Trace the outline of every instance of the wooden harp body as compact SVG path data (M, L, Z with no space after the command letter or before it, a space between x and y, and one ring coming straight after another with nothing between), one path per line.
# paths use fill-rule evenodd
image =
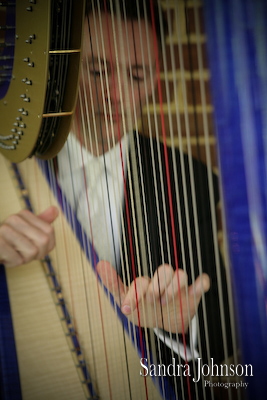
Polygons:
M240 398L264 398L262 381L266 370L266 256L266 192L259 188L266 187L266 149L264 115L265 83L262 34L263 24L258 30L255 21L266 21L266 9L262 2L250 15L251 2L237 2L235 11L251 29L248 43L242 26L237 26L224 2L206 2L204 12L200 1L144 2L142 11L137 7L135 17L124 18L129 12L126 2L88 2L85 23L84 49L76 112L69 139L56 159L45 162L32 159L12 168L1 158L1 220L25 206L38 213L50 204L58 205L61 214L55 224L56 248L42 263L36 262L12 269L1 269L3 299L1 333L3 397L22 399L70 398L133 399L138 398ZM202 284L200 306L195 295L192 302L194 318L187 326L190 293L203 271L211 277L211 288L205 295ZM141 276L147 276L172 294L168 300L157 299L156 283L149 302L148 295L137 298ZM10 300L18 361L8 356L15 347L8 342L6 297ZM90 183L93 179L88 170L105 170L94 179L101 180L102 199L95 202L90 198ZM136 303L135 315L123 316L121 306L131 282ZM261 107L246 103L247 93L255 89L254 83L259 90ZM105 218L100 220L100 235L93 222L93 213L98 201ZM41 158L47 158L57 153L68 132L67 121L63 128L63 139ZM118 272L109 274L106 267L97 271L97 262L105 257ZM189 280L184 293L185 306L181 308L184 284L178 280L179 270L186 272ZM3 147L12 145L13 138L0 138L4 154L17 151ZM63 105L55 118L69 119L71 113ZM112 215L110 193L117 199L117 218ZM88 158L88 151L103 159L101 166ZM113 139L117 144L117 153L108 159ZM28 152L15 160L19 161L32 153L33 144L26 146ZM168 265L172 265L174 272L168 285ZM256 85L251 68L252 64L258 68ZM119 220L116 242L112 223ZM255 162L255 169L246 166L247 157ZM20 369L17 377L13 368L17 363ZM95 140L95 133L101 131L101 140ZM208 35L208 58L206 54L206 31ZM217 161L216 140L219 145L219 162ZM111 176L117 180L107 178L108 162ZM162 265L162 275L157 277L157 269ZM222 181L222 195L219 203L219 188ZM235 96L230 105L231 88ZM40 142L38 130L34 141ZM252 323L254 338L249 334ZM244 92L244 76L248 85ZM109 251L100 250L108 244ZM75 61L71 69L78 70ZM121 169L120 181L116 169Z

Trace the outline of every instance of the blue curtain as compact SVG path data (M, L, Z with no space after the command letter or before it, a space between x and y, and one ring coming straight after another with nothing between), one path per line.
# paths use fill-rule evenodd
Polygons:
M267 41L266 37L267 9L267 0L204 0L206 30L208 38L208 50L218 148L220 161L223 195L226 217L227 234L237 314L237 324L242 352L242 364L252 364L254 378L248 378L249 398L258 399L266 398L265 382L267 375L267 237L267 182L266 178L267 168Z

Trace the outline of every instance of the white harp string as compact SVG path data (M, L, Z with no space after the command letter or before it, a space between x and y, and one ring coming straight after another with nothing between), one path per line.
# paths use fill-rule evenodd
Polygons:
M178 3L175 1L175 18L177 29L178 48L181 74L180 75L182 88L185 128L189 166L190 187L192 195L194 222L194 227L196 234L197 257L199 268L199 273L202 274L202 262L199 235L195 189L192 159L192 154L190 142L190 131L187 101L187 91L185 83L186 81L183 57L182 44L182 35L179 23L179 10ZM189 241L189 247L190 267L193 271L193 256L192 252L191 229L189 223L189 213L187 195L187 190L185 178L185 170L183 157L181 157L181 165L182 179L184 191L185 201L186 222ZM202 285L202 295L201 300L203 303L203 314L205 329L205 335L208 358L210 361L210 354L209 337L207 321L206 305L203 287ZM177 111L176 115L177 119L180 153L183 154L182 135L179 113ZM179 107L177 89L177 84L174 85L175 102L177 109ZM176 77L174 62L174 55L172 55L173 75L175 82L177 82ZM213 389L211 387L211 395L214 396ZM198 336L199 338L199 331Z
M140 173L141 189L142 196L141 197L142 205L142 209L144 214L145 234L144 239L147 243L147 249L148 253L147 257L144 257L141 249L142 259L142 265L145 276L146 275L153 279L152 263L151 256L151 242L148 227L147 204L147 200L145 194L143 172L143 166L140 151L140 142L138 125L137 116L137 112L135 104L134 91L134 86L131 61L129 65L131 84L133 100L133 107L135 123L135 128L137 152L137 160ZM157 360L156 353L155 342L155 338L152 330L149 330L151 347L153 357ZM158 331L158 325L156 308L155 299L154 286L152 286L153 294L154 308L156 328ZM136 54L136 44L135 37L133 29L133 20L131 28L133 37L135 54L135 63L137 63ZM138 94L139 98L139 102L141 102L140 95L140 83L137 76ZM128 35L126 35L127 39L127 44L128 50L129 62L131 60L130 55L129 43L128 39ZM136 3L137 10L138 16L138 20L140 23L140 18L139 5L137 1ZM126 16L125 3L124 8L125 28L127 32ZM163 382L161 377L162 382L163 392L163 396L165 399L165 394ZM143 41L143 37L140 42L140 47L142 48ZM160 350L159 341L159 336L157 336L158 347ZM161 364L161 352L159 349L159 354L160 362ZM145 85L146 96L148 99L147 91ZM135 150L134 143L131 147ZM143 83L146 84L146 76ZM141 32L139 29L140 39L141 37ZM137 105L140 109L141 104ZM143 69L145 69L143 60ZM142 227L142 223L138 225ZM148 360L150 363L150 356ZM139 111L142 113L142 110ZM138 74L138 67L137 72Z
M106 79L108 79L107 69L106 64L106 58L104 55L105 73ZM104 94L102 78L102 73L100 73L101 82L102 90L102 94L104 100L105 98L105 94ZM105 105L105 101L103 101L104 107L105 119L106 125L107 127L107 119ZM110 109L109 112L112 119L112 112L111 107L110 98L108 95L109 99L109 105ZM110 151L109 137L107 133L107 136L109 149ZM100 61L100 59L99 62L99 66L100 72L102 67ZM112 131L113 141L113 145L114 143L114 131ZM102 38L103 50L105 51L104 47L103 38L102 36ZM109 85L107 81L106 84L106 85L109 91ZM100 17L100 10L99 12L99 19ZM129 278L129 271L127 274ZM136 337L135 339L135 344L136 342ZM111 126L113 127L112 123ZM117 171L116 171L117 173L119 172ZM99 48L98 51L99 53ZM107 131L108 133L108 128ZM117 169L117 164L116 167ZM122 211L121 214L122 216ZM120 247L121 249L121 244ZM103 24L103 21L102 22ZM120 197L121 199L121 196Z
M116 22L118 23L119 39L116 36L116 30L115 26L113 6L112 2L110 3L113 34L117 76L119 89L119 93L120 107L122 119L123 132L124 138L129 131L130 151L135 151L132 133L133 128L130 107L129 95L127 86L128 78L126 72L126 61L122 39L122 24L119 4L116 0ZM124 169L124 174L127 170L127 176L129 187L130 202L129 206L132 210L132 221L134 233L134 237L130 239L135 245L137 265L137 269L140 277L142 276L140 253L137 230L142 225L142 219L139 224L137 223L136 212L139 213L139 219L141 219L140 208L140 199L139 188L136 194L137 206L139 203L139 211L135 210L134 202L133 185L134 185L133 178L137 179L137 176L135 154L132 158L133 162L130 165L129 152L126 150L126 161ZM138 300L136 291L137 309L138 315L139 315L142 306L142 309L144 318L145 338L145 342L148 349L149 347L146 326L147 328L145 305L144 297L142 291L142 281L140 281L141 291L142 294L141 301ZM116 97L116 89L114 86L114 76L112 76L113 80L114 101L118 103L118 99ZM119 45L120 47L121 66L119 61L118 50ZM113 63L113 58L110 52L111 65ZM140 319L138 318L139 329L140 327ZM124 80L124 84L122 88L122 80ZM132 267L134 270L135 266L133 263ZM117 121L119 130L119 121ZM144 356L142 348L142 357ZM129 225L127 229L131 229ZM142 266L146 268L146 264ZM134 290L138 290L136 286ZM146 385L146 381L144 381L145 387ZM125 199L127 195L125 192ZM125 116L126 114L126 121L125 122ZM123 93L123 88L125 89ZM128 284L130 287L130 282Z
M108 51L105 47L102 31L101 29L101 40L104 57L103 59L104 63L104 74L103 71L103 67L100 61L100 56L98 40L97 41L97 47L99 63L100 76L102 96L103 98L103 105L105 121L107 136L108 147L108 151L106 157L111 157L111 150L109 134L109 129L111 129L112 137L112 145L114 149L116 145L113 122L112 108L110 96L110 91L108 77L108 73L105 53ZM117 205L117 194L118 192L119 204L119 215L116 207L116 214L117 222L118 226L122 225L123 239L125 244L126 240L125 235L125 230L123 218L122 203L122 189L118 183L117 188L114 185L114 179L113 182L113 190ZM122 265L122 269L123 281L126 289L126 282L130 280L129 275L129 267L128 260L126 254L126 266ZM118 164L117 153L115 153L115 164L116 170L114 173L114 167L110 158L110 163L112 171L112 176L115 176L117 181L119 183L119 178ZM100 25L105 23L104 17L103 12L101 13L100 7L98 1L98 11L99 21ZM110 126L108 125L106 105L106 100L106 96L108 100L109 113L111 120ZM122 245L121 236L119 235L120 260L122 260ZM115 298L115 291L114 286L118 284L117 282L112 282L112 289L108 288L112 293ZM106 79L106 85L107 95L105 95L105 92L102 75L104 75ZM135 332L134 333L135 348L137 348L137 344ZM127 281L125 275L125 269L127 274ZM118 267L119 266L115 266L117 270L118 272ZM126 143L126 152L127 150L127 141ZM118 285L119 293L120 297L120 290ZM117 260L118 265L119 265L119 260ZM94 22L95 20L95 13L94 15ZM96 22L95 24L95 30L96 28Z
M155 126L156 136L157 154L159 161L160 185L160 193L158 193L156 176L155 169L155 159L152 138L153 134L150 120L149 105L149 99L146 94L146 103L148 115L149 132L151 153L152 159L152 166L154 185L156 199L157 215L157 219L159 230L160 239L161 261L164 268L164 285L166 289L166 283L165 266L166 262L164 258L163 243L161 221L159 207L160 195L163 207L163 222L165 227L166 233L166 241L168 257L168 264L171 265L170 246L170 241L168 231L166 204L167 204L166 199L167 195L165 195L163 180L163 168L164 163L161 162L160 143L158 122L157 117L156 102L155 91L153 82L153 78L155 66L152 65L150 49L148 46L148 54L149 62L150 76L152 91L152 96L153 114ZM148 24L147 15L144 1L145 18L146 30L147 41L149 44ZM166 303L169 317L169 303L168 298ZM173 345L171 340L171 350L173 355ZM177 326L176 313L175 311L175 325ZM168 333L167 327L164 326L164 330ZM171 331L169 326L169 333L171 336ZM181 311L181 307L180 310L175 310L179 313ZM172 288L172 294L173 292L173 286L171 282ZM168 323L170 326L170 321L168 318ZM145 75L145 68L144 73ZM186 349L185 352L186 355Z
M122 196L121 192L122 190L119 185L116 189L113 184L113 190L116 199L116 193L119 193L119 216L116 209L116 213L117 221L121 221L122 235L122 240L119 234L119 244L120 250L121 266L124 288L126 291L127 281L129 286L130 280L128 255L126 251L125 255L126 261L126 265L124 265L124 260L122 256L122 241L126 244L126 238L123 214L122 207ZM108 74L106 61L106 57L104 57L104 74L106 79L107 101L108 99L109 114L112 121L113 116L110 95L110 91L108 79ZM108 133L108 127L106 105L105 101L103 101L104 113L105 118L106 130ZM111 123L109 129L111 129L113 146L114 148L116 144L115 142L114 127L112 122ZM104 97L104 87L102 79L102 66L99 62L101 84L102 94ZM119 183L118 175L119 176L117 155L115 152L115 160L116 158L115 166L116 168L115 175ZM105 48L102 30L100 30L103 53L105 54ZM103 23L103 14L101 20L101 11L98 3L99 24ZM108 146L108 153L110 154L111 149L110 144L109 134L107 134ZM137 346L136 333L134 329L134 346L137 350ZM112 176L114 176L114 170L111 162ZM128 328L130 331L130 322L128 319ZM114 283L112 292L114 296L114 294ZM128 275L126 279L125 273ZM98 57L99 55L99 48L98 50Z
M90 77L91 72L88 67L88 60L86 55L85 57L86 59L87 75L89 87L91 103L91 112L93 116L94 129L96 142L97 146L96 147L97 157L99 157L99 151L96 133L95 114L96 110L94 110L92 95L91 80L90 82L91 77L91 75ZM104 202L103 205L103 211L105 215L105 223L106 229L104 229L101 225L100 230L102 230L103 237L107 234L109 230L107 228L108 224L107 222L107 218L108 218L106 214L108 211L107 212ZM86 132L86 129L83 130L86 136L86 133L88 131L91 132L90 128L88 108L88 105L86 108L87 112L87 130ZM104 177L105 182L102 182L102 176L100 176L100 181L102 194L102 198L104 201L104 192L103 188L107 183L105 178ZM90 134L89 132L90 146L89 148L87 144L85 147L90 150L92 154L93 152L93 147L91 137L91 133ZM110 241L108 237L109 253L109 258L111 262L111 256ZM112 285L113 289L108 287L110 293L114 293L114 281ZM122 349L119 349L120 353L119 356L122 361L123 356L122 355ZM117 327L117 331L119 328L119 321L116 325ZM85 101L87 101L86 91L85 93ZM113 331L112 337L116 337L116 336ZM95 21L95 13L93 9L94 19ZM117 311L115 307L115 312L117 315ZM121 361L120 365L122 366L123 364ZM100 58L98 57L99 62L100 62ZM111 318L111 315L108 316ZM124 387L124 391L126 390ZM81 109L82 111L82 106Z
M88 278L86 278L86 267L82 255L82 250L80 247L80 254L75 254L73 258L71 265L72 270L76 271L77 276L79 274L77 281L83 282L83 288L85 297L85 301L84 308L79 308L79 312L84 312L83 322L88 326L88 330L90 333L90 337L93 337L91 328L93 319L94 317L91 315L89 305L89 294L86 286L86 282L88 282ZM67 158L70 170L74 172L78 165L74 165L78 157L70 157L70 150L69 143L67 140L66 145ZM90 348L90 355L92 356L93 362L94 375L97 377L96 360L96 356L94 350L94 348L91 343ZM79 179L76 175L70 174L71 180L71 187L68 196L71 192L74 199L75 197L75 179ZM88 348L88 343L85 344L81 341L80 345L83 352L85 353L85 347ZM80 238L82 246L85 242L85 236L83 231ZM70 207L69 209L71 213L72 220L74 220L74 207ZM69 248L74 248L74 244L72 242L68 244ZM62 197L67 194L62 189ZM66 204L64 200L63 210L65 208L66 213ZM63 172L59 170L58 181L60 174ZM80 260L80 264L76 262L78 258ZM77 230L75 233L78 234ZM75 314L73 317L75 318Z
M173 165L176 166L177 162L174 147L174 136L171 112L170 95L167 74L167 66L165 46L163 44L162 49L162 53L166 93L168 108L169 131L171 140L172 155ZM182 257L183 263L182 263L184 272L187 273L186 268L182 227L181 209L180 202L180 198L178 184L177 170L174 168L175 191L177 207L179 231L180 235ZM172 70L174 81L174 85L176 97L175 96L176 104L176 120L180 126L179 113L179 108L177 98L177 85L175 77L175 73L172 35L171 26L171 22L169 10L169 1L167 0L167 14L169 31L170 49L171 54ZM193 363L193 370L195 379L196 379L195 352L191 321L189 324L189 333L191 348L190 347ZM198 326L198 308L196 302L196 297L194 296L195 318L197 322L196 324L197 328L197 334L200 358L202 358L200 336ZM192 259L191 258L190 268L191 266L192 282L194 288L195 277ZM188 315L190 315L189 306L188 289L188 285L185 286L186 291L187 309ZM187 191L185 181L185 176L183 173L183 191L186 195ZM189 230L188 237L190 242L191 254L192 256L192 250L191 235ZM163 37L162 15L160 19L161 35ZM198 400L198 389L195 383L196 396ZM181 153L181 164L184 164L182 151ZM188 218L187 219L187 226L190 230ZM187 207L187 199L185 198L184 202ZM178 334L177 339L178 341Z
M155 94L153 83L153 68L156 67L152 65L150 53L150 49L148 49L149 58L150 66L150 75L152 90L152 94L155 126L156 130L157 152L159 160L160 180L161 189L161 193L158 194L155 171L154 152L152 142L152 132L150 120L150 114L148 111L149 126L149 130L151 149L153 164L154 187L156 195L157 203L157 211L160 236L161 234L161 223L159 211L159 203L158 196L161 194L164 213L164 222L166 233L166 238L168 253L168 264L171 265L170 248L170 243L169 239L167 222L166 213L166 197L168 200L168 196L165 196L165 192L163 188L163 169L164 167L161 162L161 156L159 146L160 141L159 136L158 130L156 109ZM174 358L173 339L169 340L168 335L171 339L171 329L170 320L168 317L168 326L164 326L163 328L166 333L161 334L159 331L157 326L156 330L159 336L163 337L164 344L170 347L172 356ZM176 309L174 298L173 283L173 278L171 275L171 284L173 300L174 314L174 319L176 335L176 342L179 343L176 315L180 313L179 306L177 310ZM164 281L165 293L167 292L166 287L165 261L163 253L163 242L161 237L160 243L161 245L162 262L164 269ZM147 39L148 41L148 24L146 12L145 13L145 19L146 25ZM168 316L169 318L169 305L171 305L171 300L167 300L166 304L167 308ZM161 36L161 45L163 49L165 44L165 43L163 34ZM180 349L178 345L178 352L179 362L181 362L180 357ZM177 395L177 386L176 381L174 382L176 395ZM149 108L149 103L147 97L147 111ZM184 381L180 380L182 388L183 392L183 382ZM184 354L186 354L186 351L184 347ZM159 11L161 8L159 4ZM144 9L145 7L145 1L144 3ZM162 55L164 58L164 53Z

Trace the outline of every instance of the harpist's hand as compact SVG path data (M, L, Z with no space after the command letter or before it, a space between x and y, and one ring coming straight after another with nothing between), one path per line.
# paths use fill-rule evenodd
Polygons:
M179 285L177 274L170 265L160 266L154 275L152 280L148 277L140 277L131 283L130 287L125 290L121 278L117 283L117 275L115 270L108 262L102 261L97 264L98 272L104 284L114 295L116 301L119 305L119 291L121 300L121 308L123 313L129 317L133 311L134 323L138 325L137 301L138 300L140 321L141 326L154 327L158 327L168 331L182 333L182 327L181 309L182 309L184 330L186 332L189 326L189 322L193 317L196 311L195 305L198 306L201 299L202 285L204 293L208 291L210 286L210 281L208 275L204 274L195 280L195 285L188 286L188 293L189 313L188 310L186 294L187 277L183 270L179 269ZM179 287L180 285L180 297L179 294Z
M56 218L58 215L58 211L56 207L51 206L38 216L35 215L27 210L23 210L16 214L9 216L0 227L0 263L5 264L5 266L12 267L29 262L34 259L42 259L48 252L52 250L55 244L54 230L51 224Z

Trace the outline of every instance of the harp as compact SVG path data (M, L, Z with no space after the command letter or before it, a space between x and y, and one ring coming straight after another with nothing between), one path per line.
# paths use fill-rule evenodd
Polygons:
M231 19L229 9L219 1L205 5L205 17L210 57L209 64L215 89L213 94L218 136L220 164L225 165L218 173L215 150L211 100L207 101L206 96L209 91L210 74L204 57L204 29L201 23L202 7L199 2L173 2L165 0L159 8L155 2L144 2L144 16L136 18L125 19L128 10L116 1L107 9L109 2L93 3L87 17L83 59L76 115L71 129L73 133L55 163L30 160L14 169L23 196L28 202L28 194L36 211L40 211L49 203L59 204L62 213L56 223L57 241L56 249L41 267L34 264L6 270L13 320L23 396L27 398L83 398L85 394L89 398L215 398L223 393L230 398L249 395L263 398L262 380L266 362L266 340L264 336L266 326L265 239L266 192L258 192L259 186L265 188L264 135L264 111L260 113L259 133L252 138L224 124L231 90L237 80L227 72L235 70L224 54L222 28L231 27L243 46L242 57L232 60L246 60L247 42ZM88 160L86 149L97 151L92 142L95 133L102 129L104 138L111 119L116 135L121 131L120 145L129 127L135 127L136 134L129 134L124 140L124 156L118 146L118 164L111 159L111 169L127 167L127 188L115 181L114 197L118 197L122 241L115 245L111 234L108 253L101 253L98 240L104 245L107 229L102 229L99 239L90 217L95 204L87 195L87 180L93 181L84 165ZM185 268L191 285L203 271L210 275L212 284L206 295L201 287L201 302L198 309L196 295L193 300L195 319L186 327L177 328L180 307L175 302L174 287L179 268ZM167 288L168 263L175 268L170 299L158 299L154 288L151 302L144 296L138 300L138 277L146 275L152 279L154 274L161 287ZM225 147L228 143L225 129L247 148L261 153L257 164L262 182L258 177L243 170L245 163L236 163L236 153L243 154L238 146L233 156L232 140L226 158ZM217 182L214 170L222 179L229 252L219 248L216 215ZM239 215L239 203L234 207L230 201L235 189L244 194L250 204L247 221L252 233L248 246L242 239L243 225L234 219ZM237 2L235 11L251 27L252 21L266 21L266 7L261 3L255 11L249 2ZM120 307L125 288L119 285L120 279L128 287L132 281L137 317L123 315ZM240 366L235 376L211 376L211 362L218 364ZM165 372L142 376L152 364L163 371L171 363L182 365L180 376L162 376ZM266 55L264 47L257 47L250 36L250 57L260 69L265 84L263 66L259 53ZM135 38L142 62L151 52L146 44L151 40L156 62L138 63L133 39L133 54L129 56L130 38ZM116 267L119 274L108 275L106 264L96 272L97 250ZM98 107L94 121L86 122L93 103L99 95L107 109ZM72 150L71 168L80 167L80 172L65 181L69 166L62 161L62 153L67 158ZM239 295L248 284L252 309L243 306L244 297ZM16 364L7 357L2 360L3 382L8 383L7 364ZM239 376L244 364L254 366L254 377ZM140 97L140 86L150 82L151 90L145 87L142 108L133 100ZM236 323L233 318L234 303L232 299L230 265L238 312ZM99 189L104 193L110 181L106 177L108 153L104 162L103 184ZM237 168L241 164L242 174L249 177L249 184L238 188L240 172ZM2 146L20 146L12 141L23 140L9 137L1 140ZM6 197L2 196L6 216L20 207L15 195L14 209L6 209ZM109 208L102 199L101 206L106 217L102 225L107 226ZM198 383L197 359L206 365ZM236 181L229 188L224 181L236 171ZM16 194L8 178L4 192ZM9 173L5 162L1 159L2 178ZM162 281L157 275L156 267L164 264ZM171 307L175 309L174 330L171 326ZM251 339L247 328L253 324L255 339ZM98 26L102 27L94 43L92 37ZM235 96L242 100L242 88L238 87ZM190 289L185 285L185 298L188 303ZM190 366L190 376L183 374L186 364ZM245 333L237 343L236 330ZM239 102L242 121L247 115ZM139 31L143 29L145 39L138 40ZM55 154L60 146L56 145L47 157ZM249 385L247 390L241 390L246 378ZM129 57L136 61L129 67L126 61ZM264 100L265 87L262 83L260 94ZM63 227L63 213L70 224ZM4 148L3 153L13 153L17 150ZM250 313L258 314L255 322L250 319ZM260 44L262 39L261 31L256 28ZM242 259L244 246L249 253ZM250 70L241 65L244 74ZM158 62L162 51L162 67ZM100 55L104 46L107 55ZM108 33L104 41L101 32ZM125 211L121 204L125 196ZM158 27L160 40L155 36ZM164 18L168 24L164 32ZM181 293L182 281L177 287ZM12 391L16 387L11 379ZM243 271L245 260L248 267ZM101 169L98 165L91 170ZM95 129L91 134L91 124Z

